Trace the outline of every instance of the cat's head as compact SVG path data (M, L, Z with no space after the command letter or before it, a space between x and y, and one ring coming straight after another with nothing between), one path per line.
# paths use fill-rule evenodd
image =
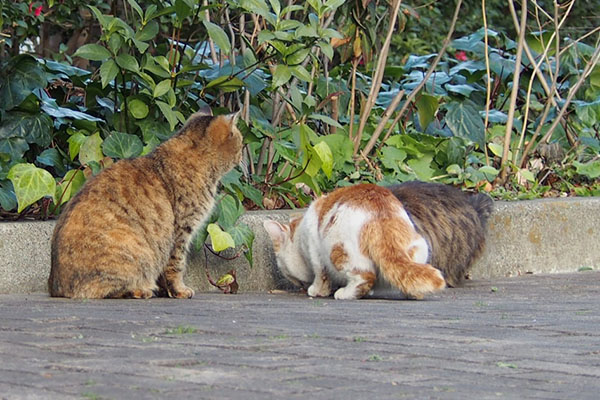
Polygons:
M271 239L277 262L278 267L283 276L296 286L306 288L313 282L314 274L305 261L301 253L298 241L295 238L296 228L303 217L297 217L291 219L289 224L282 224L273 220L268 220L264 221L263 226Z
M198 140L200 145L204 148L211 148L219 162L224 168L227 171L242 161L243 138L241 133L237 127L237 123L240 112L217 116L213 116L204 109L190 116L183 128L183 132L193 137L193 140Z

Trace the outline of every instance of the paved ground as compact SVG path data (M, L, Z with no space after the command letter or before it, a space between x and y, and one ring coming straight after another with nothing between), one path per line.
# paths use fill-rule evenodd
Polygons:
M475 281L460 289L452 289L423 301L362 300L350 302L310 298L297 294L201 294L190 300L151 299L136 300L74 301L48 298L45 294L23 295L0 295L0 399L149 399L153 398L234 399L369 399L428 398L471 399L498 398L597 399L600 391L600 271L560 275L534 275L488 281Z

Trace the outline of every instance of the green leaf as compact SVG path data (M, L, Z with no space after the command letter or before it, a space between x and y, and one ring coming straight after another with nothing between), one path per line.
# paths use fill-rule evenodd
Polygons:
M455 136L461 137L477 144L482 148L485 146L484 127L483 121L476 107L472 102L468 100L460 103L456 102L452 102L447 105L448 112L445 117L445 120L448 126Z
M29 143L35 143L42 147L46 147L50 145L52 138L53 124L51 118L47 115L43 113L32 114L23 112L12 112L6 114L5 118L0 124L0 139L15 137L19 137L24 139Z
M230 195L226 195L221 198L218 204L217 208L217 212L219 216L218 221L219 225L226 228L233 226L244 212L244 208L242 206L240 202Z
M56 148L50 148L45 150L36 157L36 162L45 165L49 166L54 167L56 171L59 175L63 175L65 172L65 167L64 163L63 158L59 152Z
M139 70L139 66L138 62L133 56L126 54L122 54L116 57L116 62L120 67L133 72L138 72Z
M388 146L383 147L381 161L384 166L385 167L399 172L399 167L401 162L405 160L408 154L403 150L392 146L386 145Z
M69 145L69 155L71 160L74 160L75 158L79 153L80 149L83 144L87 140L87 136L79 132L77 132L69 137L68 141Z
M586 176L591 179L595 179L600 177L600 160L593 160L595 161L590 161L586 163L581 163L577 161L574 161L573 164L576 168L577 174Z
M432 178L435 171L431 167L433 156L429 154L427 154L422 157L418 159L412 159L406 162L420 180L424 181L428 181Z
M229 39L227 35L221 27L207 20L204 20L203 23L207 30L210 37L217 45L224 54L229 54L231 51L231 44Z
M278 65L277 65L274 71L272 79L273 79L273 87L276 88L288 82L291 77L291 72L289 67L285 65L281 64L280 64Z
M24 209L44 197L49 196L54 198L56 190L56 183L51 174L47 171L37 167L33 164L25 163L21 163L13 166L8 173L8 178L12 182L17 200L19 213Z
M234 241L236 247L241 246L245 246L247 250L245 253L245 256L249 263L251 268L253 266L252 255L252 247L255 237L254 232L245 224L239 224L226 230L226 232L230 234Z
M206 85L206 89L213 87L217 87L225 92L231 92L236 90L243 86L245 83L238 78L234 77L233 78L228 75L223 75L211 81Z
M320 114L311 114L310 113L309 118L319 120L331 126L336 126L334 127L342 128L342 125L341 125L336 121L332 118L328 116Z
M159 26L157 21L153 20L147 23L142 29L136 33L135 38L140 41L147 41L151 40L155 38L159 31Z
M90 136L86 137L79 150L79 160L82 165L86 165L93 161L98 162L104 157L101 147L102 143L102 139L98 132Z
M136 157L142 153L143 145L139 137L135 135L117 132L113 132L102 144L103 153L107 156L119 159L124 159Z
M476 90L474 86L466 84L445 84L444 86L449 92L456 93L460 94L466 97L469 97L472 92Z
M29 146L24 138L12 137L8 138L0 139L0 153L9 154L11 160L17 160L23 157L24 153L29 150Z
M495 168L491 166L484 166L478 169L478 171L484 174L486 179L490 182L492 182L496 177L499 173L499 171Z
M287 56L285 60L287 65L292 66L297 65L302 63L310 53L311 49L309 48L302 48L293 52Z
M292 75L305 82L310 82L312 81L312 77L310 73L306 70L306 68L301 65L297 65L289 68Z
M137 119L142 119L146 117L148 115L149 111L148 107L142 100L138 99L131 99L128 103L128 109L132 116Z
M153 97L156 98L161 96L168 92L171 87L171 80L169 79L165 79L157 84L153 92Z
M494 143L490 143L489 142L488 147L494 155L498 157L502 157L503 150L503 146L500 144Z
M321 168L327 177L331 178L333 167L333 156L331 150L326 142L322 141L313 146L313 148L318 155L321 161Z
M422 93L415 103L417 108L419 118L419 122L423 131L425 130L434 118L437 111L439 105L439 101L437 97Z
M81 170L69 170L65 175L60 183L57 184L56 190L55 201L58 202L62 205L74 196L84 184L86 180L85 176Z
M320 42L319 45L324 55L328 57L331 61L333 58L333 48L330 43Z
M100 68L100 74L101 78L102 88L104 88L111 82L115 79L119 71L118 67L114 60L110 59L102 64Z
M190 16L191 12L192 11L190 7L185 1L181 0L176 0L175 3L175 9L178 20L181 21Z
M156 101L156 103L159 108L167 120L170 126L170 130L173 131L178 122L177 116L170 106L166 103L161 101Z
M79 57L90 60L95 61L103 61L109 59L111 55L110 51L104 47L97 44L87 44L77 49L77 51L72 55L75 57Z
M35 89L46 87L46 73L37 61L32 57L28 55L21 55L13 58L8 64L8 66L0 69L0 110L9 110L21 104Z
M14 190L10 181L7 180L0 182L0 205L4 210L9 211L14 210L17 206L17 202L16 197L14 193Z
M211 239L211 246L215 252L219 252L227 249L235 247L235 241L229 233L225 232L215 223L212 223L207 226L207 231Z
M130 5L136 12L140 18L140 20L143 20L144 16L142 9L139 5L135 0L127 0Z

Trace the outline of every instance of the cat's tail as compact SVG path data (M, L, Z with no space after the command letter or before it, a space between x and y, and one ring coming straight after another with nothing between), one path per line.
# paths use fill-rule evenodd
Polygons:
M481 226L485 229L487 225L488 220L492 213L494 208L494 203L491 197L486 194L478 193L468 197L469 202L476 211L478 215L481 222Z
M415 232L413 227L401 218L389 218L387 219L376 219L366 224L361 231L361 250L369 256L379 268L385 280L402 290L403 293L409 297L420 299L427 294L442 290L446 285L442 273L431 265L417 261L424 261L427 257L427 245L424 239Z

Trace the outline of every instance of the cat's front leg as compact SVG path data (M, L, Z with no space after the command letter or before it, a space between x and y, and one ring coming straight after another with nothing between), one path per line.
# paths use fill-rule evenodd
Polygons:
M346 300L350 300L362 298L370 292L376 280L376 276L374 272L354 269L346 272L348 278L348 282L346 286L342 287L335 292L334 297L335 299Z
M331 284L328 274L322 269L318 269L320 270L315 270L315 277L313 282L308 288L307 292L310 297L326 297L330 296L331 292Z
M194 294L194 290L185 285L183 281L183 277L185 270L185 261L187 236L180 236L176 241L171 253L168 263L163 274L167 292L170 297L179 298L192 298Z

